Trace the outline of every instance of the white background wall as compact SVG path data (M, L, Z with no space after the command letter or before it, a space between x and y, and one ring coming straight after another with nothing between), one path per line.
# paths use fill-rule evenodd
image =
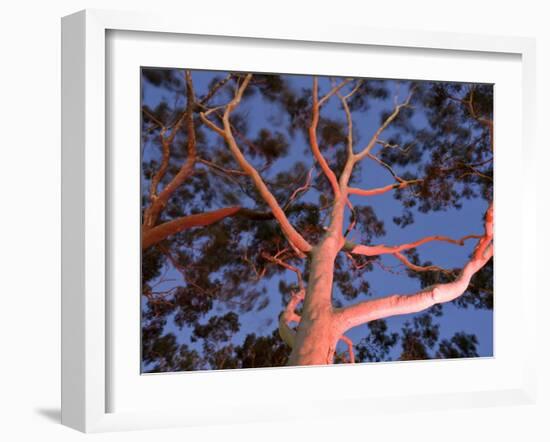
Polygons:
M48 1L19 0L4 3L0 15L0 126L2 133L0 144L0 228L1 234L0 343L0 439L7 441L32 440L80 441L88 437L102 441L148 441L155 439L197 441L270 440L347 440L446 440L550 440L550 390L548 380L541 376L539 404L532 406L429 412L371 416L361 420L343 418L320 422L309 421L149 432L136 432L85 436L59 425L60 291L60 17L83 8L104 8L134 10L158 10L181 15L182 21L193 20L193 13L234 16L239 15L251 20L279 21L283 27L290 17L317 22L322 27L334 22L379 27L532 36L537 37L538 67L539 191L547 201L548 147L545 132L550 116L548 109L550 72L550 14L544 10L545 1L525 0L518 2L463 0L453 2L392 0L369 2L365 0L311 1L283 0L248 2L242 0L193 2L158 0L154 2L139 0L66 0ZM548 208L541 208L539 215L539 257L533 257L533 273L538 268L541 282L545 256L542 251L549 243L542 226L548 218ZM539 321L540 337L539 373L550 372L548 352L549 321ZM541 320L546 317L550 306L545 288L539 283L539 308Z

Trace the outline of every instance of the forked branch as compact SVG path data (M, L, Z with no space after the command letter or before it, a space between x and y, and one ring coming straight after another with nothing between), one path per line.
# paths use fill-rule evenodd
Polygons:
M356 161L360 161L366 157L370 153L372 149L377 143L380 136L385 129L396 119L403 108L410 107L410 101L412 97L413 91L411 91L406 99L403 103L396 105L393 111L385 120L382 124L377 130L372 137L368 143L360 153L355 156Z
M143 227L145 230L151 228L155 225L162 210L163 210L171 196L182 183L192 174L197 157L196 150L196 138L193 111L195 100L191 73L186 70L185 75L187 94L187 106L184 116L182 116L171 130L169 135L165 138L165 129L161 129L161 138L163 154L160 170L152 177L150 192L151 205L144 211L144 216ZM187 158L172 180L165 186L161 192L157 195L157 188L159 183L164 176L168 168L168 163L170 156L170 147L176 135L184 121L187 121Z
M355 353L353 347L353 343L351 339L344 335L342 335L339 340L340 340L346 344L348 352L348 358L349 356L348 362L353 364L354 362L355 364Z
M449 237L436 235L436 236L425 237L414 242L393 246L388 246L383 244L370 246L358 244L356 244L348 240L344 246L344 250L356 254L368 256L376 256L384 254L393 254L401 252L405 250L412 249L429 242L436 241L445 242L462 246L464 245L466 240L483 238L483 236L477 235L468 235L458 239L454 239Z
M301 317L296 312L297 307L303 300L305 296L305 289L301 289L298 291L292 293L291 298L285 309L281 314L279 318L279 335L288 346L293 349L297 332L290 327L293 322L297 324L301 321Z
M419 312L439 303L449 302L461 296L467 289L473 276L493 257L493 209L491 204L486 213L485 220L485 233L478 242L470 259L454 281L447 283L433 285L419 292L408 295L393 295L386 297L367 301L356 304L338 311L338 320L342 333L351 328L374 320L404 314Z
M403 181L377 188L369 189L362 189L350 187L348 190L348 193L363 196L371 196L383 194L395 189L402 189L407 187L411 185L420 183L424 180L418 179L413 180Z
M216 124L209 120L204 112L200 113L201 120L209 127L224 138L234 158L244 172L250 177L259 193L270 208L289 242L301 257L311 250L311 246L303 237L292 225L289 221L283 210L263 180L259 173L247 160L241 151L233 135L230 119L232 111L238 106L247 87L253 75L248 73L237 90L233 99L226 105L222 120L223 124L223 128L218 127Z
M179 217L154 226L148 229L142 228L142 249L146 249L157 244L166 239L170 236L189 229L197 227L204 227L221 221L227 218L239 217L254 221L269 221L275 219L272 211L259 211L239 206L232 206L223 208ZM299 207L288 207L287 212L299 211Z
M341 193L337 178L324 157L320 149L317 138L317 129L320 117L320 107L324 100L327 100L330 95L336 93L338 89L333 87L332 91L320 100L318 97L318 81L317 77L314 77L313 82L313 93L312 116L311 122L308 130L309 134L310 146L313 154L332 187L335 198L339 197Z
M424 272L433 271L442 272L447 274L451 274L452 272L435 265L421 266L413 263L404 255L400 253L396 253L392 255L397 258L401 262L408 268L416 272Z

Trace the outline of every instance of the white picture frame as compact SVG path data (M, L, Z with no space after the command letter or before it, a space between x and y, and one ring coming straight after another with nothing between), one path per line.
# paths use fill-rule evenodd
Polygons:
M389 412L415 408L445 408L533 402L535 393L534 339L529 340L521 356L521 376L501 388L477 389L454 394L433 392L423 395L404 395L391 391L378 397L375 404L367 396L343 397L335 403L335 397L313 399L307 410L255 404L245 395L232 404L233 410L209 414L199 407L192 414L186 407L157 410L109 411L109 373L112 356L107 331L112 318L106 290L108 286L108 244L110 231L107 227L109 194L106 121L108 117L106 69L108 63L107 34L111 31L151 32L172 35L214 36L282 41L286 44L309 42L322 44L354 45L409 49L420 48L435 51L466 51L478 54L512 54L521 58L521 154L525 190L533 187L534 174L529 173L534 164L535 48L533 40L513 37L497 37L398 30L394 31L336 26L285 28L264 23L240 23L237 29L232 23L213 20L182 21L175 17L93 10L87 10L63 18L62 25L62 266L62 423L85 432L254 421L299 416L328 416L336 413L361 414L383 409ZM522 276L529 272L525 257L534 253L535 192L521 190L522 209L518 219L521 224L521 248ZM521 282L523 316L519 317L526 336L535 336L535 323L526 319L536 317L536 288L533 278L522 277ZM301 377L299 367L287 372L286 377ZM243 371L225 376L243 379ZM163 384L174 384L165 376Z

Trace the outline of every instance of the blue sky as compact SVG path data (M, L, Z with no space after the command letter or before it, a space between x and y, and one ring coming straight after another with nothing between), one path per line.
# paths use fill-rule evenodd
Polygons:
M424 214L415 210L415 222L404 229L392 223L392 217L402 214L402 204L393 198L392 191L384 194L370 197L352 196L353 204L372 205L379 219L384 220L386 235L374 239L374 243L399 244L435 234L459 238L466 235L483 233L482 217L487 207L487 202L481 199L464 200L461 210L452 209ZM458 308L447 302L443 307L443 316L434 319L440 326L440 339L449 338L456 332L461 331L475 334L479 340L478 350L479 356L493 356L493 311ZM239 344L248 333L269 334L275 328L278 316L283 307L278 288L279 278L285 278L293 282L296 277L292 272L288 272L263 282L272 299L268 307L262 311L240 314L241 330L234 336L234 342ZM420 286L418 280L409 278L404 271L402 265L391 256L382 256L382 264L396 268L397 274L388 272L376 266L366 277L371 287L372 298L396 294L414 293ZM463 247L441 242L431 242L419 247L418 251L422 260L429 260L436 265L446 268L462 267L466 262L476 242L471 240ZM379 125L381 112L393 108L393 96L385 100L372 100L368 111L354 113L354 128L356 132L356 152L366 143ZM260 128L272 126L272 117L281 118L281 110L257 95L242 103L238 110L246 112L250 130L249 138L253 138ZM288 167L298 158L307 163L309 167L314 165L307 141L302 134L297 134L291 143L289 156L275 163L264 176L266 180ZM361 166L360 188L380 187L394 182L388 171L366 158ZM180 106L185 98L142 81L142 103L152 107L164 99L171 105L178 99ZM197 96L204 94L211 79L215 76L225 76L225 72L195 71L192 75ZM335 96L323 109L323 115L343 120L345 116ZM311 88L312 81L311 76L286 76L293 88ZM387 80L387 88L402 99L407 95L406 82ZM410 320L415 315L403 315L386 319L390 330L399 331L406 320ZM190 328L180 329L170 323L166 330L175 333L180 342L189 344ZM346 333L356 343L367 334L367 325L362 325ZM144 145L144 159L159 154L152 145ZM427 123L421 112L414 116L414 123L418 128ZM320 77L320 95L330 87L328 79ZM401 349L399 344L391 353L392 358L398 358ZM404 169L396 168L398 173L408 170L415 172L415 166L408 166ZM308 193L302 199L316 201L317 196ZM169 270L170 278L181 278L178 273ZM385 140L391 132L391 127L380 137ZM219 314L214 307L212 314ZM168 288L172 282L162 288Z

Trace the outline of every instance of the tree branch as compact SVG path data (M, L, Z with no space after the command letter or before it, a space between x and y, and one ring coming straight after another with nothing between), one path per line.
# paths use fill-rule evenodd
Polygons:
M233 216L241 210L241 207L229 207L207 212L180 217L175 219L152 227L147 229L143 229L142 234L142 249L146 249L156 244L174 234L194 227L210 225L228 217Z
M303 282L302 273L300 269L296 267L289 264L276 256L272 256L263 251L262 257L267 260L295 273L297 277L297 280L300 291L304 291L305 289Z
M162 148L162 155L161 164L157 172L153 176L151 180L150 189L150 193L149 197L152 203L156 199L158 190L158 186L160 182L165 175L168 168L170 156L170 144L166 138L165 139L166 128L163 127L160 132L159 135Z
M143 226L146 229L151 228L155 225L159 215L166 205L168 200L178 187L192 174L196 159L196 137L193 117L194 97L194 93L191 74L190 71L186 71L185 76L187 88L187 108L185 113L187 124L187 159L178 172L174 177L157 196L156 191L157 182L154 187L152 182L151 193L151 205L145 210ZM164 165L164 171L160 178L163 176L168 166L169 152L169 147L172 143L180 127L184 120L183 116L171 130L170 134L167 139L163 139L163 160L161 168L157 174L157 178Z
M337 95L340 100L344 110L346 116L348 133L347 136L347 148L348 158L352 158L354 156L353 147L353 121L349 107L347 101L347 99L351 97L358 89L362 81L359 81L355 88L348 94L343 96L337 91Z
M326 102L335 94L339 92L342 88L353 80L353 79L349 78L344 80L339 84L335 86L324 96L319 100L319 107L322 107L324 104ZM315 76L314 81L317 80Z
M397 175L397 174L390 165L385 162L375 155L368 153L369 154L365 155L389 171L396 181L401 182L406 181Z
M351 339L344 335L342 335L339 340L343 341L347 346L348 347L349 363L355 363L355 355L353 347L353 343Z
M291 294L291 299L282 313L279 318L279 334L283 341L292 348L294 347L296 336L296 331L289 326L293 322L300 323L301 318L295 311L299 303L303 301L305 296L305 290L302 289Z
M305 252L309 252L312 247L290 223L284 212L256 169L247 161L237 144L232 132L231 124L229 120L231 113L240 103L242 96L253 75L248 73L244 80L237 90L233 99L226 107L223 117L223 130L210 121L202 111L200 114L201 120L224 138L232 154L236 161L242 169L252 180L256 188L273 213L285 235L290 243L299 255L303 257Z
M202 106L206 104L216 93L219 90L231 79L233 75L232 74L228 74L228 75L216 83L202 99L201 98L200 105Z
M206 212L184 216L156 225L151 228L142 230L142 249L146 249L164 240L170 236L188 229L196 227L202 227L213 224L229 217L239 217L257 221L266 221L273 220L275 215L270 211L258 211L239 206L233 206ZM288 212L299 210L299 208L289 207Z
M440 241L463 246L466 240L471 239L478 239L483 237L479 235L468 235L458 239L454 239L444 236L440 236L436 235L423 238L414 242L393 246L388 246L383 244L371 246L359 245L347 240L343 250L356 254L368 256L375 256L383 254L394 254L409 249L415 248L423 244L433 241Z
M313 167L308 173L304 184L293 191L293 192L284 206L285 210L289 207L292 202L303 192L307 192L311 186L311 182L313 170Z
M394 253L393 256L395 257L407 267L412 270L418 272L437 271L449 274L453 273L448 270L441 268L442 267L432 265L428 266L421 266L414 264L404 255L400 253Z
M337 178L322 154L319 147L316 133L319 121L320 111L319 111L321 104L318 97L318 81L317 77L314 77L313 82L313 94L312 115L312 119L308 131L309 132L310 146L313 154L332 187L335 197L337 197L341 194ZM330 93L321 100L326 100ZM334 87L333 89L334 93L336 92Z
M418 179L415 180L403 181L388 185L383 187L365 190L366 189L352 188L348 188L348 193L364 196L372 196L382 194L395 189L401 189L409 186L415 184L422 182L424 180Z
M150 119L160 128L162 129L166 129L165 125L150 112L147 110L145 106L142 107L142 112Z
M200 157L197 161L204 164L210 168L221 172L225 174L225 175L229 175L246 176L246 173L240 170L232 169L228 169L221 166L205 159Z
M296 273L299 290L291 293L291 298L286 307L279 317L279 334L286 344L293 348L295 343L296 331L291 328L290 324L293 323L299 324L301 320L301 316L296 313L297 306L304 300L306 291L303 282L302 273L300 269L280 259L279 256L283 251L274 256L272 256L265 252L262 253L262 257L267 260L291 271Z
M396 106L393 111L386 119L383 123L377 130L370 140L366 147L358 154L355 157L356 161L360 161L367 156L378 141L379 137L382 133L397 117L402 109L409 106L410 101L412 97L413 91L411 91L406 100L402 103Z
M378 319L404 314L419 312L439 303L449 302L461 296L467 289L473 276L493 257L493 209L491 204L487 211L485 219L485 233L478 243L471 258L454 281L447 283L434 285L414 294L406 295L393 295L378 299L362 302L340 310L337 313L338 319L342 332L358 325Z
M477 114L474 108L474 92L475 88L471 86L468 100L462 99L449 94L446 94L448 98L452 100L460 103L466 106L471 117L477 121L481 124L488 128L489 132L491 148L492 152L494 149L494 127L493 120L485 118Z

